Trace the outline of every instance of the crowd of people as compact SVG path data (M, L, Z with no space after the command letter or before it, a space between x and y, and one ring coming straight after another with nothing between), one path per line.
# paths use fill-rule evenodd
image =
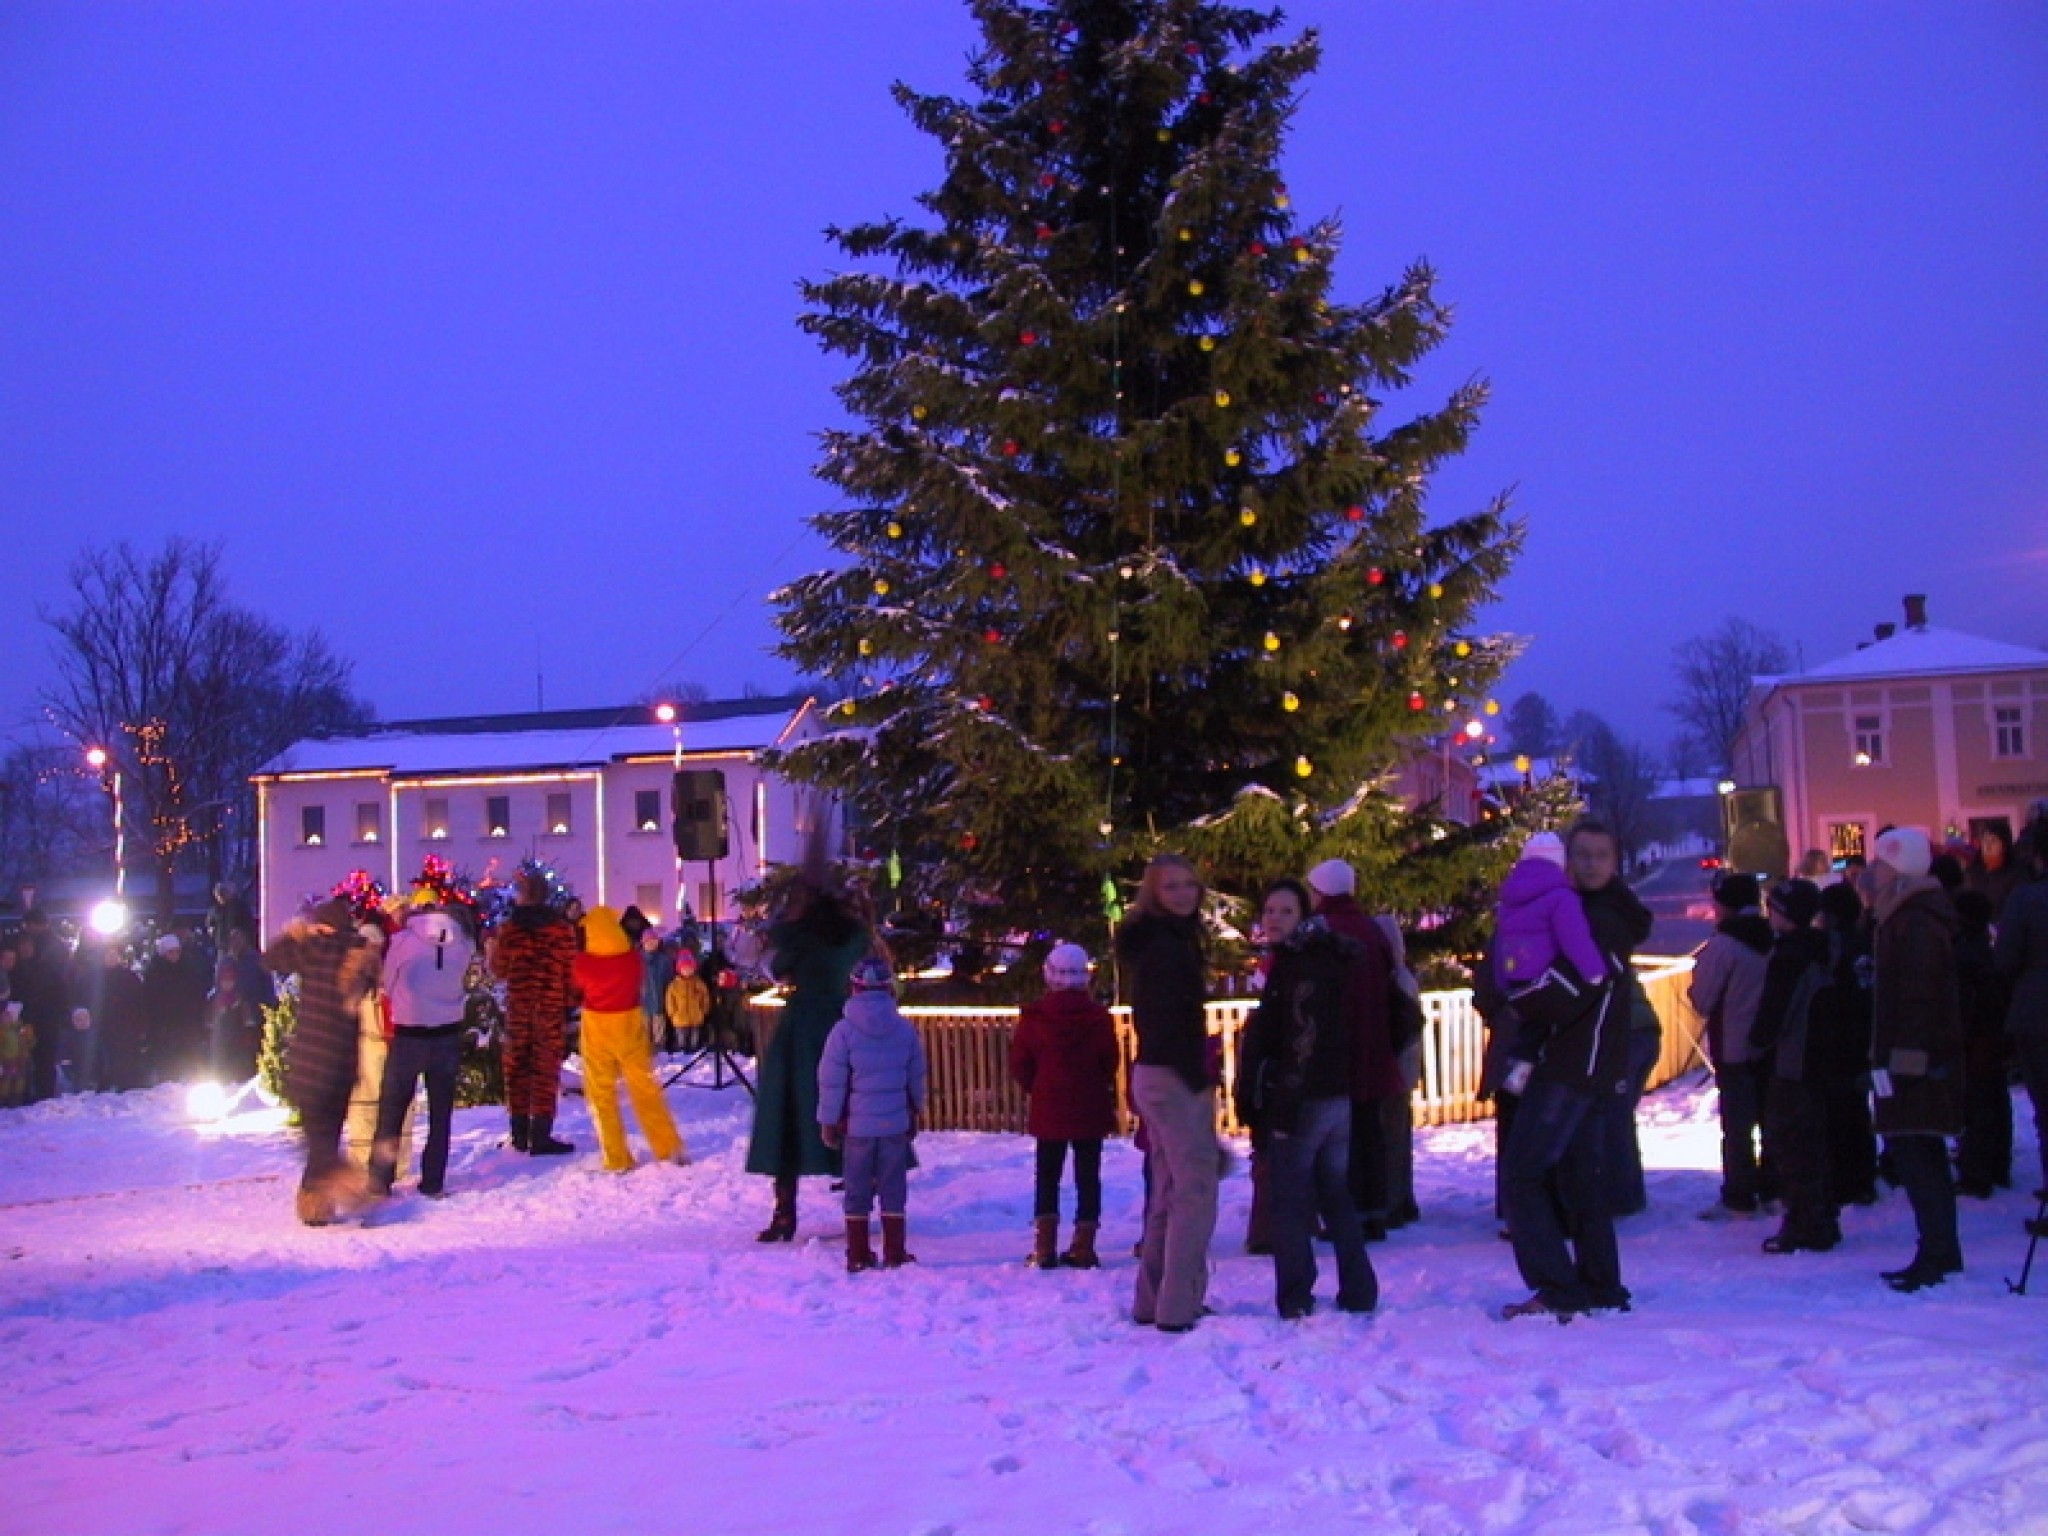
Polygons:
M306 1133L298 1215L322 1225L386 1197L411 1163L411 1107L424 1082L428 1115L417 1189L442 1196L469 989L485 968L504 984L503 1067L511 1148L540 1157L574 1150L553 1133L570 1020L580 1008L583 1081L607 1171L636 1166L619 1101L621 1088L652 1158L685 1165L689 1156L653 1072L656 1051L702 1044L725 1002L699 971L728 965L659 934L636 910L558 911L541 876L526 874L504 919L482 940L467 909L421 896L395 916L362 918L337 896L295 919L259 957L231 902L219 902L212 964L167 933L142 969L110 945L84 945L69 960L35 913L0 955L10 1017L35 1033L26 1092L54 1092L57 1063L89 1084L135 1088L206 1065L244 1071L253 1052L235 1012L269 996L269 972L299 978L285 1086ZM1718 1090L1723 1180L1705 1219L1732 1224L1776 1215L1763 1254L1823 1253L1841 1244L1841 1207L1875 1202L1881 1179L1905 1190L1916 1224L1914 1256L1882 1279L1902 1293L1934 1287L1963 1268L1955 1201L2012 1187L2014 1067L2033 1105L2048 1202L2048 818L2012 838L1993 828L1965 858L1911 827L1885 828L1867 861L1807 860L1793 879L1716 878L1717 928L1697 956L1689 988ZM1591 819L1530 839L1500 892L1493 949L1475 963L1472 990L1489 1037L1480 1091L1495 1103L1498 1216L1529 1294L1502 1315L1559 1318L1630 1308L1615 1223L1646 1203L1634 1115L1661 1043L1632 961L1654 919L1623 878L1614 832ZM1422 1013L1396 923L1361 906L1351 865L1336 859L1270 885L1259 904L1259 997L1238 1043L1234 1109L1250 1131L1253 1196L1245 1247L1272 1258L1276 1312L1291 1320L1314 1311L1318 1237L1332 1245L1339 1310L1372 1312L1381 1291L1367 1245L1415 1218L1410 1107ZM1203 880L1191 861L1169 852L1152 859L1113 941L1136 1041L1127 1084L1117 1032L1084 949L1055 945L1009 1049L1036 1148L1029 1264L1041 1270L1099 1267L1103 1144L1118 1131L1120 1088L1135 1115L1147 1197L1130 1312L1136 1323L1180 1333L1202 1319L1227 1146L1217 1135L1223 1054L1206 1012L1212 977ZM762 1046L746 1169L772 1183L764 1244L793 1241L803 1176L839 1181L849 1272L907 1264L908 1184L928 1081L919 1035L897 1006L894 966L862 895L817 874L792 881L760 956L786 997ZM1060 1248L1061 1197L1072 1164L1072 1238Z

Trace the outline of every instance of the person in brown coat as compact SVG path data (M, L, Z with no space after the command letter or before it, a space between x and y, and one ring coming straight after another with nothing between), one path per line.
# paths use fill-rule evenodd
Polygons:
M272 972L299 976L296 1018L287 1049L285 1095L299 1112L305 1143L305 1165L296 1199L298 1217L308 1225L323 1226L362 1207L372 1198L364 1174L346 1161L341 1150L342 1133L356 1073L360 1002L377 980L376 955L357 937L347 902L332 897L289 925L263 953L264 963Z
M1876 1129L1884 1136L1887 1154L1914 1210L1918 1241L1914 1260L1904 1268L1882 1276L1893 1289L1910 1293L1936 1285L1963 1268L1946 1138L1961 1131L1963 1034L1954 944L1957 918L1949 896L1929 874L1932 858L1928 836L1918 828L1898 827L1879 835L1867 876L1876 924L1873 948L1872 1073Z
M1029 1096L1028 1132L1037 1140L1033 1252L1026 1262L1045 1271L1062 1265L1092 1270L1100 1264L1094 1247L1102 1209L1101 1162L1104 1140L1117 1132L1116 1086L1121 1057L1110 1012L1090 994L1089 957L1077 944L1060 944L1050 952L1043 968L1048 991L1023 1008L1010 1050L1011 1076ZM1068 1148L1072 1149L1076 1190L1076 1221L1069 1249L1063 1257L1058 1251L1059 1193Z

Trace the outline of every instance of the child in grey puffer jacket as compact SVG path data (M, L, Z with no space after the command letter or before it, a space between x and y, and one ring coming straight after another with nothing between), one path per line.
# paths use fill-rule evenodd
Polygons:
M896 1007L893 996L894 977L887 960L871 955L852 971L852 993L825 1044L819 1068L819 1123L826 1146L843 1147L848 1273L859 1273L877 1265L869 1239L869 1214L879 1194L884 1243L881 1264L892 1269L915 1260L906 1250L907 1175L911 1146L925 1102L927 1075L923 1048L915 1029Z

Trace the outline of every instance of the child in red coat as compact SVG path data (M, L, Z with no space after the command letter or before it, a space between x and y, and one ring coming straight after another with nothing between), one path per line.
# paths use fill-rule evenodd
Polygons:
M1101 1159L1104 1139L1117 1131L1116 1086L1121 1057L1111 1014L1089 993L1090 971L1087 953L1075 944L1062 944L1053 948L1043 968L1048 991L1023 1009L1010 1051L1011 1075L1030 1097L1028 1130L1036 1139L1035 1243L1027 1263L1041 1269L1099 1267L1094 1244L1101 1216ZM1064 1257L1058 1251L1059 1194L1068 1147L1072 1146L1077 1199L1073 1239Z

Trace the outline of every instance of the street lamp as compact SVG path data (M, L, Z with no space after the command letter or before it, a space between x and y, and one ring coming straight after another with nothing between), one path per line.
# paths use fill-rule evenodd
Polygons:
M125 855L122 774L118 763L105 748L95 745L86 748L85 761L110 787L113 821L114 902L118 904L125 902Z

